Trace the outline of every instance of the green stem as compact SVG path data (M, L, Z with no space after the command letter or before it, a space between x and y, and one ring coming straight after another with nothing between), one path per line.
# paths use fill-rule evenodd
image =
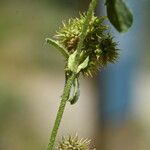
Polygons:
M92 0L90 4L88 9L86 18L84 23L83 24L81 34L79 38L79 42L77 46L77 52L76 59L75 57L76 63L78 65L75 66L77 70L77 66L80 64L78 64L80 57L81 52L84 40L86 36L89 25L90 20L91 22L92 14L93 14L98 2L98 0Z
M98 0L92 0L89 6L89 8L87 12L87 16L85 21L82 27L82 29L81 34L79 38L79 42L77 46L77 51L79 55L81 52L81 51L85 37L86 37L87 30L89 26L89 21L90 23L92 16L92 12L93 14L96 7Z
M76 77L76 74L72 74L68 79L65 85L61 101L57 114L56 118L51 134L49 142L47 149L48 150L52 150L55 142L56 137L60 123L63 115L66 104L67 100L68 101L71 89L71 87Z

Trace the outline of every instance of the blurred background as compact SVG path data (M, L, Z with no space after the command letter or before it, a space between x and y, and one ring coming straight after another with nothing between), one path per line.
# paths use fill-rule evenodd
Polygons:
M70 0L24 0L1 0L0 3L0 150L41 150L46 149L50 132L54 121L62 92L64 81L64 60L58 52L45 43L45 38L54 36L55 32L62 24L62 20L68 20L68 18L78 16L78 13L86 10L90 0L78 0L74 1ZM149 150L150 144L150 70L150 47L149 32L150 21L149 16L150 2L147 0L142 0L138 2L130 2L127 0L129 6L133 12L135 21L128 33L119 35L112 26L112 31L114 32L119 44L121 51L120 61L125 58L129 64L117 72L127 72L127 66L130 66L130 70L134 70L134 73L122 76L114 75L116 80L112 79L114 83L108 82L110 78L106 78L108 74L111 75L111 67L109 66L99 73L96 78L81 78L81 97L77 104L72 106L68 104L60 127L58 139L63 135L65 135L78 133L79 137L88 138L92 140L92 147L105 150ZM114 103L119 103L110 95L112 90L116 91L120 94L119 98L128 101L119 101L120 103L115 110L115 116L111 110ZM98 5L97 15L104 13L103 6ZM125 88L124 84L129 82L133 85L128 84ZM118 81L120 86L116 86ZM106 98L107 94L111 96ZM110 98L111 102L107 104ZM125 80L125 83L120 82ZM122 90L117 91L117 88ZM125 92L130 90L130 93ZM133 62L136 62L133 66Z

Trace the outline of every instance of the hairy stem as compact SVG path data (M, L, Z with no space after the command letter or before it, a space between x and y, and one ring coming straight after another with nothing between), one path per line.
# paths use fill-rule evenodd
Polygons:
M72 74L68 79L65 85L61 101L57 114L56 118L51 134L49 142L47 149L48 150L52 150L55 142L56 137L58 130L63 114L66 104L67 101L69 97L71 89L71 87L76 77L76 74Z
M82 47L84 40L86 36L87 30L89 25L89 21L90 22L92 17L92 13L94 13L95 8L97 4L98 0L92 0L89 6L89 8L87 12L87 16L85 21L82 27L82 31L80 37L79 38L79 42L77 47L77 51L79 55L81 52Z
M79 61L81 52L84 40L86 36L88 27L89 27L89 22L91 21L92 15L93 14L98 2L98 0L92 0L90 4L87 12L87 16L85 22L83 24L81 34L79 38L79 42L77 46L77 50L76 61L77 66L76 64L76 70L77 68L77 67L79 64L78 65Z

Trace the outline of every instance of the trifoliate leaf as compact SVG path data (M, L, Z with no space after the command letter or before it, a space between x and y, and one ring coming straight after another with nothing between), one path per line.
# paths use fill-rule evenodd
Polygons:
M77 51L74 52L74 53L69 56L68 63L68 69L74 72L75 70L75 65L76 61L75 58L76 60Z
M78 66L77 73L78 73L83 69L84 69L88 66L89 60L89 56Z
M131 26L133 22L133 18L132 14L123 0L106 0L107 14L108 17L110 21L116 29L120 32L126 32Z

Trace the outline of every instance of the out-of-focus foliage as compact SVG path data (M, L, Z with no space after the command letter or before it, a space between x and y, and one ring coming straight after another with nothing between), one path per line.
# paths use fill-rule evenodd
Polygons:
M33 69L51 70L49 69L59 70L58 68L62 65L57 58L60 56L53 50L49 50L45 43L45 37L52 34L56 29L58 25L63 20L65 20L72 16L76 15L76 10L70 11L73 9L70 7L61 7L61 5L54 3L49 3L45 0L41 2L33 0L34 1L16 1L18 0L12 1L8 0L0 3L0 18L1 16L0 23L0 68L9 68L13 66L18 70L23 70L23 68L34 70ZM55 62L55 66L51 65ZM66 4L64 1L64 6Z
M123 0L106 0L107 14L110 21L116 29L120 32L126 32L131 26L133 21L133 17L130 11L127 6Z
M19 91L21 84L17 82L20 77L23 82L26 75L29 76L35 71L37 76L37 74L48 72L57 72L64 64L59 60L60 56L54 49L50 49L45 43L45 38L49 35L53 35L56 29L61 23L62 20L67 20L68 18L77 14L77 10L73 9L73 5L70 7L68 7L65 1L64 5L58 4L62 1L56 1L59 3L52 2L47 0L40 1L34 0L29 0L25 1L21 0L13 0L15 1L7 0L2 0L0 3L0 70L0 150L8 150L12 149L19 150L31 150L35 149L37 150L44 149L45 142L39 134L39 129L37 129L34 116L31 111L31 107L28 102L28 97L23 97L26 91L22 91L23 95Z
M25 103L23 96L12 86L8 85L10 84L5 82L7 81L0 81L0 149L2 150L17 149L15 150L23 149L21 150L32 149L37 149L37 147L38 145L39 148L40 144L37 145L36 143L38 141L38 137L39 137L37 133L34 129L34 125L33 125L28 121L31 119L28 114L29 112L29 107L27 103Z

